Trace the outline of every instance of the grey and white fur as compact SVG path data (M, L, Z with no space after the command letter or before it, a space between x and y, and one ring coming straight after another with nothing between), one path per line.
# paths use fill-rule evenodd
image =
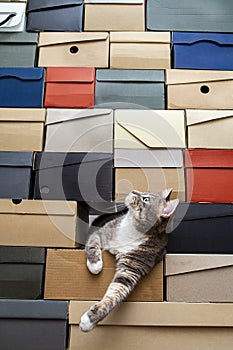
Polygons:
M102 320L117 306L128 297L140 280L151 271L156 264L161 261L165 254L168 237L166 230L167 223L175 211L179 201L178 199L170 200L172 189L167 189L159 193L142 193L135 190L129 193L125 200L126 210L112 219L104 221L101 227L92 226L88 240L86 244L87 267L91 273L96 274L100 273L103 267L102 254L102 250L108 250L111 254L115 255L116 261L116 269L114 277L101 301L94 304L87 312L82 315L80 322L80 329L85 332L89 331Z

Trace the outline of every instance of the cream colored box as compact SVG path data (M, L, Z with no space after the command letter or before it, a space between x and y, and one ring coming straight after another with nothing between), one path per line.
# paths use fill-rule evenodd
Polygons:
M233 111L205 110L187 110L186 113L187 126L188 138L188 148L225 149L233 149Z
M108 67L109 53L109 34L104 32L93 33L75 32L41 32L39 35L39 41L38 45L39 49L39 56L38 65L39 67L58 66L85 67L91 67L104 68Z
M176 302L233 302L233 255L197 254L166 254L166 266L165 270L167 289L167 301Z
M115 273L115 258L109 252L104 252L103 257L104 266L102 272L98 275L94 275L90 273L86 266L86 256L84 250L50 249L47 252L44 299L83 300L91 300L102 299ZM128 300L135 301L163 301L163 261L156 266L139 284Z
M69 307L69 319L70 329L69 350L83 349L93 350L98 349L107 350L111 349L116 350L122 349L127 350L140 350L144 348L147 350L178 350L182 349L197 350L228 350L232 348L233 338L233 304L196 304L157 302L124 303L110 314L108 317L89 333L83 333L79 328L79 321L82 314L88 310L93 303L88 301L71 301Z
M6 199L0 199L0 245L7 246L29 246L52 247L65 247L69 248L77 246L78 225L77 220L77 203L69 201L51 201L29 200L24 200L17 202Z
M85 7L84 18L84 31L145 31L145 4L144 0L84 0Z
M0 108L0 151L41 151L43 147L44 128L46 113L46 109L18 108Z
M169 32L110 32L110 68L119 69L163 69L170 68L171 64L170 44L171 40Z
M233 71L190 70L180 69L168 69L166 72L167 96L167 103L168 109L209 109L213 110L220 109L233 109L232 88L233 90Z

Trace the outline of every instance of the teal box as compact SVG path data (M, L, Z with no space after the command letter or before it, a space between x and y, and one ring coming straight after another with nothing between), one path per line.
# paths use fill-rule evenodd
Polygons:
M37 62L37 50L38 34L36 33L18 32L20 33L0 33L0 67L32 67L36 66Z

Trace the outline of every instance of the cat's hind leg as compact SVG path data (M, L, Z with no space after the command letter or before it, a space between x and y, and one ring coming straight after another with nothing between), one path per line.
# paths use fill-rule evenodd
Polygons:
M102 253L100 236L96 233L93 233L88 240L85 247L87 260L87 266L89 270L92 274L97 274L101 272L103 267Z

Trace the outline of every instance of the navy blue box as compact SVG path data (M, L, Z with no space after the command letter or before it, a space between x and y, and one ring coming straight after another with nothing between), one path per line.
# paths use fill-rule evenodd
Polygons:
M173 58L173 68L216 70L233 70L233 34L213 33L184 32L183 32L172 32Z
M19 107L17 108L26 107L43 107L44 83L44 68L29 68L25 67L19 68L11 67L13 68L0 68L0 107Z

